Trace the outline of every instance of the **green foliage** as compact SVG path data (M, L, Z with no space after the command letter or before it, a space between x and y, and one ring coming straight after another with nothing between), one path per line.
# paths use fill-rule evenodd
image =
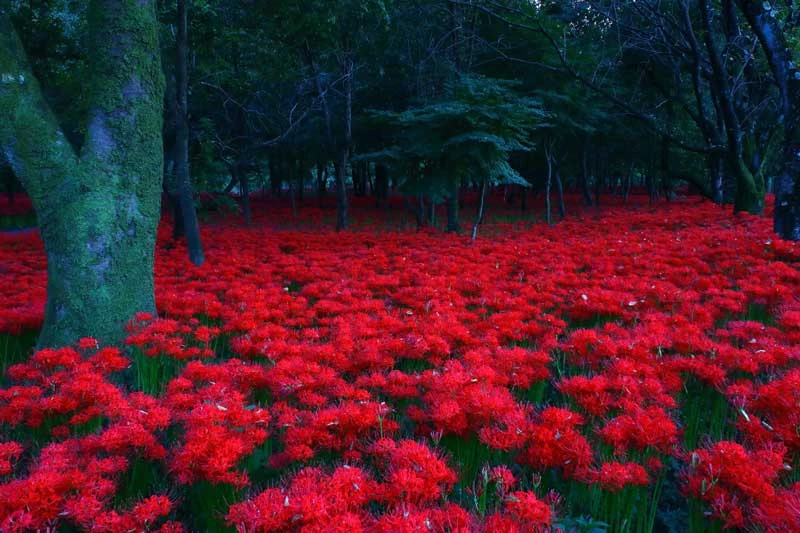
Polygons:
M399 112L374 112L373 119L394 133L392 147L363 155L362 158L386 161L405 176L404 183L406 192L426 192L434 198L445 195L449 184L461 180L479 182L485 179L491 184L512 183L527 185L527 181L508 163L512 152L527 151L533 148L532 135L535 130L546 125L548 116L537 99L518 94L516 83L469 74L449 84L446 89L447 97Z

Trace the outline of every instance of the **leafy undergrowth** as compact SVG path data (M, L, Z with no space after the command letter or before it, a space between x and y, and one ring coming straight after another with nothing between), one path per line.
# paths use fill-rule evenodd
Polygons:
M45 258L37 235L0 236L4 304L0 310L0 350L6 370L0 390L0 531L387 531L713 531L725 528L762 531L800 531L800 489L795 471L800 443L800 297L799 248L771 237L769 220L733 215L712 205L687 201L651 208L608 208L549 227L493 223L477 242L432 231L385 231L366 222L354 232L273 229L288 212L274 211L249 230L230 220L204 231L208 263L199 269L188 266L185 249L168 242L168 227L161 236L156 266L159 319L140 314L130 325L129 354L85 340L75 347L41 351L20 365L25 333L41 325L45 292Z

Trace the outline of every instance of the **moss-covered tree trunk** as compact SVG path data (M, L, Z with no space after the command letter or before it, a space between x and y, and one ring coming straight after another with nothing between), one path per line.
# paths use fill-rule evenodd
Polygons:
M163 167L162 110L164 86L160 63L155 0L93 0L90 5L92 60L88 91L91 101L86 138L80 155L74 152L44 100L5 7L0 7L0 145L32 198L48 260L48 291L44 324L38 341L39 347L66 345L89 335L105 343L119 343L125 335L124 326L137 311L155 312L153 270L156 229L159 217Z

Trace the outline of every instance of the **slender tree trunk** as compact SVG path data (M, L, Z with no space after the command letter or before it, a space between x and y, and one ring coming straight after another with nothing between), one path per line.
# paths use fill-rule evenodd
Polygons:
M548 140L548 144L545 149L545 154L547 166L547 171L545 191L546 221L548 225L552 225L551 208L551 189L553 169L553 165L552 148Z
M459 203L458 201L460 184L459 183L460 179L453 179L450 186L451 190L446 202L447 212L447 232L453 232L455 233L460 232L459 215Z
M703 60L698 39L694 31L688 0L680 0L683 19L692 53L692 82L696 105L698 111L697 115L701 129L708 142L714 145L719 145L721 136L715 122L711 120L702 89L703 78L702 67ZM724 201L722 174L722 167L720 159L716 154L708 155L713 200L721 206ZM718 106L714 105L714 112L718 114Z
M593 203L590 191L588 162L589 150L588 139L585 139L582 152L581 184L581 187L585 202L587 206L592 206Z
M337 231L346 230L348 225L348 212L347 179L347 171L348 157L347 150L340 150L338 162L335 166L336 178L337 219L336 226Z
M30 196L35 208L47 258L48 280L44 324L38 340L39 347L70 345L83 337L93 337L103 344L120 343L125 336L125 324L139 311L155 313L153 273L156 227L159 220L163 173L162 127L164 83L160 62L157 19L154 0L93 0L89 6L89 26L92 32L90 67L89 110L86 138L79 157L72 149L45 101L9 18L5 3L0 9L0 72L19 73L19 84L0 84L0 146Z
M279 197L281 186L281 179L280 156L279 152L277 150L271 152L269 156L268 163L270 182L270 192L273 197Z
M168 208L173 218L173 232L172 236L174 240L182 239L186 234L182 209L179 196L168 192L167 195Z
M424 196L421 192L417 196L417 201L415 211L414 210L417 227L418 230L424 226L424 215L425 209Z
M388 167L383 164L376 164L375 171L375 193L377 206L386 209L388 207L389 189L388 191L389 183L389 175Z
M223 194L226 195L230 194L233 189L238 183L238 179L234 176L233 175L226 186L223 191Z
M720 205L724 204L724 187L722 167L722 162L720 158L715 156L709 156L709 170L713 186L713 196L714 202Z
M339 152L339 166L337 174L337 217L336 230L341 231L347 229L348 225L348 203L346 177L350 149L352 142L352 108L353 86L353 59L348 51L345 55L343 68L345 80L345 116L344 139Z
M661 141L661 154L660 158L661 172L661 184L665 193L665 197L668 202L670 199L667 190L667 183L670 178L670 142L668 137L664 136Z
M603 176L600 169L597 167L595 175L594 191L594 195L593 206L600 206L600 196L602 189L604 181Z
M566 208L565 203L564 190L560 172L557 168L555 172L555 177L557 188L558 199L559 205L559 211L560 219L563 220L566 215Z
M188 156L189 134L188 109L188 69L187 65L188 45L188 13L187 0L177 0L178 21L177 36L177 66L176 79L177 83L176 128L176 157L175 166L178 200L180 207L183 230L187 239L187 245L190 261L197 266L202 265L205 261L200 235L197 215L194 203L189 168Z
M235 167L234 171L238 177L240 188L243 211L245 219L245 225L248 226L252 225L252 219L249 184L249 175L247 171L242 168L241 164L237 163Z
M487 186L487 180L484 178L482 181L480 199L475 221L473 225L471 239L473 242L476 240L478 229L479 224L483 224L483 219L485 202L485 198Z
M293 218L297 218L298 213L297 206L297 195L295 190L296 184L295 180L289 180L289 190L290 204Z
M320 206L322 205L322 201L326 193L326 178L324 165L328 164L318 161L316 169L317 189L318 201Z

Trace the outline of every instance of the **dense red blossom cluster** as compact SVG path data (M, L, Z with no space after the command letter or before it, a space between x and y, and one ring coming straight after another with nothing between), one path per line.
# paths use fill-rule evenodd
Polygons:
M497 225L491 238L476 241L431 232L377 231L371 226L347 233L274 229L269 217L253 230L226 223L205 231L208 262L198 269L188 265L185 250L161 234L156 263L158 318L140 314L132 322L128 345L139 354L134 359L86 339L74 347L39 351L28 362L8 367L0 393L0 531L31 531L71 524L87 531L181 531L192 512L187 491L197 485L235 489L220 516L233 531L276 531L542 531L586 510L561 490L580 485L609 500L643 494L630 509L640 511L671 468L682 493L728 527L778 531L800 531L800 486L794 473L800 447L800 292L800 247L772 238L768 221L749 216L734 217L713 205L686 201L657 208L607 209L600 217L590 213L553 227ZM0 310L0 332L14 334L34 328L42 321L46 261L37 235L0 236L4 304ZM143 465L163 471L166 485L151 483L130 494L125 487L138 479ZM135 389L144 375L160 378L151 396Z

